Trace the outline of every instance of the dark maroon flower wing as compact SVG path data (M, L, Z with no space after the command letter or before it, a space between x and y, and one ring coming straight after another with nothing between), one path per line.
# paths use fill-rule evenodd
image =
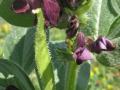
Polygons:
M15 0L12 5L12 9L16 12L14 13L25 13L30 10L30 7L29 2L28 4L26 0Z

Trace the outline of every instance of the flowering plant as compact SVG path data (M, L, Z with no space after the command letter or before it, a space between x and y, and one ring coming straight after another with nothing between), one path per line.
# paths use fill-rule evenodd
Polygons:
M111 0L51 0L0 0L0 16L11 24L18 26L25 27L18 30L13 30L6 38L2 57L0 61L0 72L4 78L0 80L4 81L3 82L1 87L0 85L0 89L7 90L12 90L10 89L19 90L62 90L60 89L69 90L86 90L89 79L90 72L90 68L93 61L98 60L102 64L106 66L112 67L116 67L119 65L120 51L119 39L120 35L119 36L120 31L119 26L120 28L120 10L119 5L117 0L114 2ZM52 28L58 28L63 34L64 32L66 36L63 41L56 42L49 39L51 34L49 33ZM36 88L34 84L29 77L34 71L37 78L39 85L39 89ZM4 80L10 81L12 83L6 84Z

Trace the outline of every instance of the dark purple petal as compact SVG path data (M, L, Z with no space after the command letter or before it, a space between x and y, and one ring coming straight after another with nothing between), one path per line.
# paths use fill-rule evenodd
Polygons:
M31 9L35 9L40 7L40 1L42 0L26 0L29 4L31 7Z
M77 34L77 46L80 47L84 47L85 45L85 37L84 33L80 32Z
M77 49L76 50L73 55L73 58L76 60L77 64L80 64L85 61L93 59L92 58L91 52L86 48L82 48L80 47Z
M93 44L92 47L92 51L98 53L100 53L102 51L110 51L115 49L115 45L108 39L104 37L100 36Z
M78 3L78 0L67 0L67 3L72 7L76 7Z
M116 48L115 44L113 44L110 40L106 39L106 41L107 51L111 51L115 49Z
M43 0L43 9L45 17L47 24L49 22L50 25L55 26L56 26L56 25L58 22L59 17L60 13L60 7L57 0Z
M30 10L30 6L27 2L26 0L15 0L12 5L12 9L16 12L14 13L25 13Z
M106 45L102 42L101 41L97 43L100 45L98 45L100 49L105 50L107 49Z

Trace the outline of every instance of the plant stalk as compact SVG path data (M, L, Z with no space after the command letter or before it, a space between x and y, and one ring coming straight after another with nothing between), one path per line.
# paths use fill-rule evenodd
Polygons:
M35 60L37 75L39 82L39 84L41 88L41 90L55 90L55 86L54 77L52 64L51 57L49 50L48 44L45 31L44 24L44 17L41 10L40 8L37 13L37 11L36 9L38 21L37 28L37 30L35 34Z
M76 86L77 80L76 81L77 77L77 66L78 66L74 61L73 63L72 61L68 63L66 73L65 82L65 86L64 90L76 90Z

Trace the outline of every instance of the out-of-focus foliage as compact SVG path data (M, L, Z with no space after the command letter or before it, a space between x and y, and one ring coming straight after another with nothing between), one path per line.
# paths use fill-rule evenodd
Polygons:
M7 23L3 20L0 18L0 58L1 58L3 54L3 51L4 41L5 43L4 38L5 38L7 34L9 34L11 29L11 25Z
M88 90L119 90L120 86L119 87L120 79L120 69L118 68L109 68L105 67L102 65L96 62L94 62L93 61L92 66L90 77L90 80Z

